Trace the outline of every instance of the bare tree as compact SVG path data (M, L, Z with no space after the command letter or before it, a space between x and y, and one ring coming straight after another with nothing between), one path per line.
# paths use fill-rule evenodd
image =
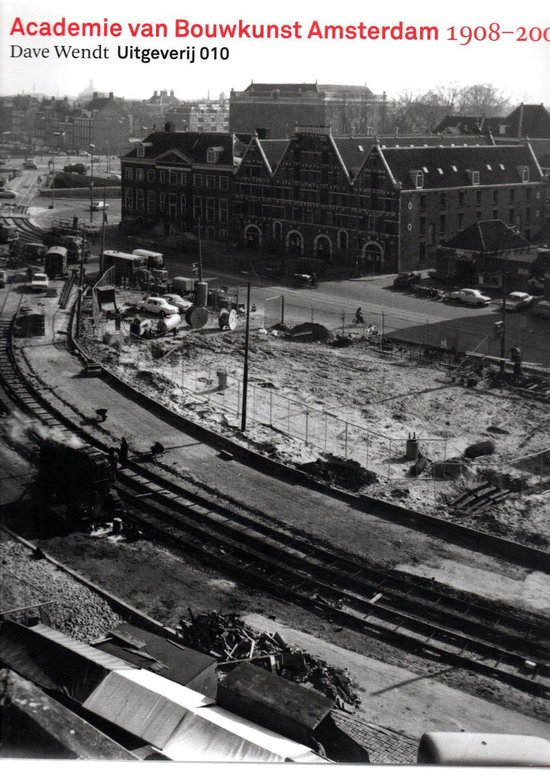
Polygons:
M476 84L464 87L460 92L458 99L458 107L461 114L480 116L488 116L503 115L510 111L511 107L509 99L506 95L492 85L493 84Z

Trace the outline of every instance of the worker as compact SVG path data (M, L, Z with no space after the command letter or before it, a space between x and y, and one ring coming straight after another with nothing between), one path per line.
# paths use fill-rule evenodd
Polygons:
M510 350L510 358L513 364L513 377L515 383L522 377L522 362L521 351L518 345L514 345Z
M358 324L360 323L363 324L364 320L361 307L359 307L356 312L354 322Z
M129 446L127 440L123 435L120 445L119 449L118 454L120 465L122 467L126 466L127 462Z

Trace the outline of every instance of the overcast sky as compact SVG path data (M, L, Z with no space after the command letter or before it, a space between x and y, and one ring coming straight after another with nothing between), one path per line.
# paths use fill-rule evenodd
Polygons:
M368 85L377 95L385 91L390 98L403 90L422 92L441 84L457 83L463 85L488 82L512 97L513 102L542 102L550 107L550 28L547 35L549 42L518 42L516 33L502 36L500 41L473 42L466 46L446 40L448 26L501 24L501 29L514 31L521 27L550 27L549 17L542 0L525 0L508 8L499 0L463 0L457 3L392 0L375 3L344 0L334 3L306 0L281 0L255 4L247 0L190 2L167 0L134 3L111 0L78 3L73 0L0 0L1 16L0 91L3 95L21 92L74 97L93 80L95 90L129 98L144 98L161 89L173 90L178 98L218 97L220 93L243 89L251 82L311 82ZM218 40L176 38L173 34L175 19L187 19L196 24L239 21L278 24L300 22L304 36L313 21L328 24L394 25L401 20L407 25L438 26L440 35L439 41L424 42L368 40ZM70 21L118 21L126 28L129 22L165 22L169 29L169 37L54 38L9 35L12 24L17 15L24 21L55 21L64 16ZM144 64L137 60L117 59L117 47L166 48L228 46L228 61L157 61ZM111 57L107 60L57 60L52 47L63 44L91 48L106 46ZM50 59L10 58L12 45L36 49L51 48Z

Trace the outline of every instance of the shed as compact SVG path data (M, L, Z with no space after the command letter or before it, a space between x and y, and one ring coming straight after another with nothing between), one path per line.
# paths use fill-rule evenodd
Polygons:
M150 670L163 677L185 686L199 693L215 699L217 688L216 659L180 644L164 636L151 632L129 623L122 623L109 632L107 639L95 643L95 647L136 667Z
M218 684L218 704L228 710L237 713L256 723L307 745L311 736L315 737L315 731L334 707L334 702L318 692L298 685L247 662L243 662L239 665Z

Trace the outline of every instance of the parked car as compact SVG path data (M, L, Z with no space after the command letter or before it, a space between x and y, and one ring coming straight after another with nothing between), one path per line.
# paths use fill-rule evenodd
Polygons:
M105 210L109 208L109 204L104 201L93 201L91 207L92 211L98 211Z
M177 294L170 293L162 295L163 299L167 300L168 303L177 307L179 313L187 311L191 307L193 303Z
M475 289L464 288L457 291L450 292L447 298L451 301L459 302L463 304L471 305L481 307L490 304L491 298L482 294L479 290Z
M47 274L42 272L34 272L31 278L30 285L30 291L37 292L47 292L49 287L49 280Z
M535 297L525 292L511 292L506 297L506 310L510 312L528 307L535 301ZM504 306L503 301L500 305Z
M176 305L170 304L167 300L162 297L155 297L151 296L144 299L137 303L136 307L140 310L150 313L156 314L162 317L178 313L178 309Z
M419 272L405 272L397 275L393 282L393 287L399 289L409 288L408 287L421 281L421 276Z
M27 160L23 162L23 168L29 170L34 170L38 169L38 168L37 164L33 161L31 160Z
M17 192L10 190L4 189L0 189L0 198L5 199L13 199L17 197Z
M530 311L533 317L537 318L546 319L550 319L550 300L539 300L533 306Z

